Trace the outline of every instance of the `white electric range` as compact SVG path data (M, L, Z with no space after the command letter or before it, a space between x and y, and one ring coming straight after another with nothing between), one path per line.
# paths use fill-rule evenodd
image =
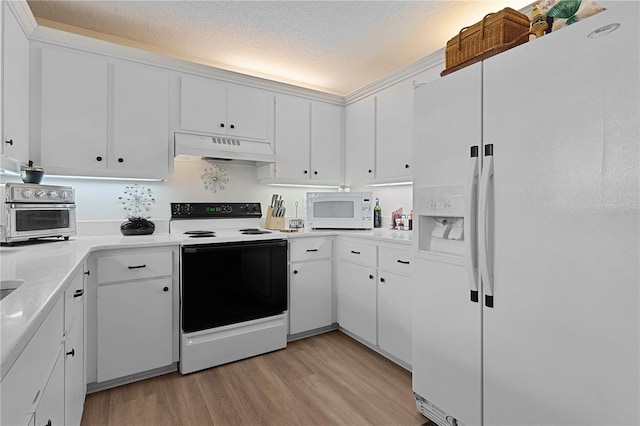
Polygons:
M286 347L287 323L287 242L281 233L260 228L261 208L259 203L171 203L170 233L181 240L180 276L180 371L184 374L268 352Z

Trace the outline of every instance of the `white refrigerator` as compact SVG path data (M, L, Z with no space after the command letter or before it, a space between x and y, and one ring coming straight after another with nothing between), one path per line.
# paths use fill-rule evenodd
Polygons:
M608 10L415 89L414 130L414 253L416 257L413 316L413 386L418 409L438 425L638 425L640 421L640 365L639 180L640 142L639 2L597 1Z

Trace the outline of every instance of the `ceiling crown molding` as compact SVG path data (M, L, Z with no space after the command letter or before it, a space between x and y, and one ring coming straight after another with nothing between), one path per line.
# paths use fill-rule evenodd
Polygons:
M10 1L1 1L9 7L16 18L20 26L28 39L35 30L37 26L37 23L26 1L24 0L14 0Z

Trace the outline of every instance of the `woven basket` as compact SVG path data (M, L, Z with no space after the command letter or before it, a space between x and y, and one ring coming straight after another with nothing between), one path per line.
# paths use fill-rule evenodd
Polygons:
M446 71L464 62L469 66L468 60L499 46L508 46L513 47L529 40L524 35L530 32L530 21L526 15L507 7L498 12L488 14L479 22L471 26L462 28L458 35L447 41L445 56Z

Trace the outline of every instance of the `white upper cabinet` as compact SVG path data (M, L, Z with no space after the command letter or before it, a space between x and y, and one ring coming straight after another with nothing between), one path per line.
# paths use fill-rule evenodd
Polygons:
M40 140L41 164L49 174L126 177L133 178L166 178L169 173L169 83L168 74L158 68L121 61L110 61L100 56L60 49L42 48L40 108Z
M395 181L400 180L411 181L412 135L413 93L413 84L411 80L405 80L380 92L376 96L376 111L377 115L376 122L376 179L380 180Z
M182 76L180 80L181 90L180 128L185 131L213 133L231 137L254 139L263 141L268 139L268 104L270 96L266 91L238 85L221 82L216 80L189 76Z
M2 86L3 106L2 111L3 117L1 153L24 164L28 161L29 151L29 66L29 44L27 36L20 26L10 7L8 2L2 2L1 8L2 16L2 69L3 75Z
M159 173L168 175L170 138L169 133L169 83L168 76L165 72L155 68L122 62L117 62L115 66L114 81L114 135L113 139L114 151L109 166L119 170L133 170L151 175Z
M370 96L346 106L345 111L345 174L347 186L373 180L375 176L375 96Z
M315 184L338 185L342 184L342 106L286 95L277 95L275 103L275 142L276 164L262 167L259 173L260 179L269 183Z
M74 168L88 173L107 168L108 61L100 57L55 49L43 48L41 52L42 56L41 119L41 163L49 173L54 169L65 169Z

